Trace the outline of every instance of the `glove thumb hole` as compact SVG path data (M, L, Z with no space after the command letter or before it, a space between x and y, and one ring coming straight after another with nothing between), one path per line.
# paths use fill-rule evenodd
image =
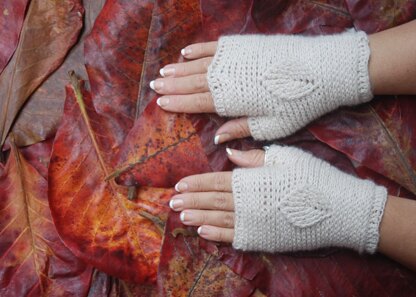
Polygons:
M228 148L226 149L229 160L238 166L245 168L251 168L260 167L264 165L264 156L265 154L263 150L259 150L255 149L256 150L242 151Z
M233 140L247 137L251 136L251 133L248 125L248 121L247 118L237 118L239 119L234 119L229 121L224 124L217 130L216 135L214 141L215 144L218 144Z

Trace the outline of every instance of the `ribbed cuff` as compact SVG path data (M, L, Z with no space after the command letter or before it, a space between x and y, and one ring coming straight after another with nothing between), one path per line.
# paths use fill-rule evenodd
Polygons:
M369 41L366 33L362 31L358 32L356 37L358 40L357 45L358 43L358 51L359 55L358 60L358 102L355 102L358 104L370 101L372 99L373 95L371 88L370 78L369 73L369 66L370 52Z
M379 186L375 186L374 196L374 200L372 206L366 234L367 238L365 242L364 251L365 251L371 254L375 253L377 249L379 241L380 234L379 233L379 229L382 217L383 217L385 205L387 200L387 192L386 188ZM363 253L363 249L358 252Z
M228 37L224 36L219 38L216 52L214 57L209 67L208 68L207 77L209 89L212 94L212 97L215 99L214 102L215 109L218 115L223 116L227 116L227 114L225 106L224 89L221 85L221 82L217 76L213 74L221 61L224 55L227 45L227 39L231 39L233 37Z

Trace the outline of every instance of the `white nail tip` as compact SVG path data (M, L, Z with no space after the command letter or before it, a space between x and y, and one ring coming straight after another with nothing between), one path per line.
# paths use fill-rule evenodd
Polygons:
M160 75L163 77L165 77L164 70L162 67L159 71Z
M170 200L169 203L169 207L172 209L174 209L174 200Z
M197 233L200 234L201 234L202 230L202 226L200 226L199 228L198 226Z
M180 219L181 221L185 221L185 214L183 211L180 215Z
M229 156L232 156L232 150L230 148L226 148L226 151Z
M153 90L155 90L155 82L156 81L152 80L149 85L151 86L149 87Z
M178 192L180 192L180 191L178 187L179 183L177 183L174 188L176 188L174 189Z
M162 99L158 98L156 102L158 106L161 106L160 100ZM176 188L175 187L175 189L176 189Z
M214 144L217 145L219 144L220 135L216 135L214 138Z
M186 52L185 53L185 49L181 49L181 55L185 56Z

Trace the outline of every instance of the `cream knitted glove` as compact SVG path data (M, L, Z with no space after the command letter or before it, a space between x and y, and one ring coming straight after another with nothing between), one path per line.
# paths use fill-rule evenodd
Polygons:
M236 249L275 252L281 252L309 250L325 247L342 247L351 248L361 252L375 253L379 238L379 226L383 213L387 196L386 189L367 180L362 180L342 172L329 164L299 149L291 147L272 146L268 152L266 167L251 169L237 169L233 171L232 184L235 208L235 232L233 245Z
M222 116L249 116L249 125L253 138L260 140L269 140L286 136L294 132L320 116L341 106L359 104L370 100L372 96L369 79L368 66L370 52L367 36L364 32L347 32L339 35L309 37L289 35L239 35L220 37L218 44L217 51L208 71L207 77L217 113Z

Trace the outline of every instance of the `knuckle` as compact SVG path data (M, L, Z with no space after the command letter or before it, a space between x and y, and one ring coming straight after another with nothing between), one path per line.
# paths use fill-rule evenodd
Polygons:
M207 83L206 77L203 75L196 75L194 81L194 88L198 90L204 89Z
M216 231L214 238L215 236L215 239L213 240L221 242L224 241L224 235L222 231L220 230Z
M233 227L234 223L234 218L232 214L231 213L227 213L224 215L223 222L224 226L228 228Z
M200 111L201 110L205 110L210 103L210 99L207 93L202 93L197 96L196 104Z
M203 54L204 52L204 45L203 43L199 43L198 45L197 43L197 50L199 54Z
M211 64L212 58L206 58L202 59L202 69L204 72L208 72L209 65Z
M238 120L237 122L236 120L236 124L238 136L242 137L245 136L250 135L250 132L248 126L245 121L241 120Z
M185 75L187 72L187 67L186 63L179 63L176 67L176 73L180 75Z
M200 223L201 225L209 223L208 222L208 213L206 211L202 211L204 212L201 212L200 219L201 219Z
M198 190L202 189L203 185L203 179L200 177L198 176L194 178L193 182L193 186L194 186L196 190Z
M219 174L215 174L213 178L213 187L215 191L222 191L224 187L223 186L223 179L221 175Z
M225 194L223 193L218 193L216 197L214 199L214 207L217 209L223 210L227 208L227 198Z
M195 208L193 209L199 208L200 204L199 201L195 195L191 195L189 198L189 203L191 208Z

